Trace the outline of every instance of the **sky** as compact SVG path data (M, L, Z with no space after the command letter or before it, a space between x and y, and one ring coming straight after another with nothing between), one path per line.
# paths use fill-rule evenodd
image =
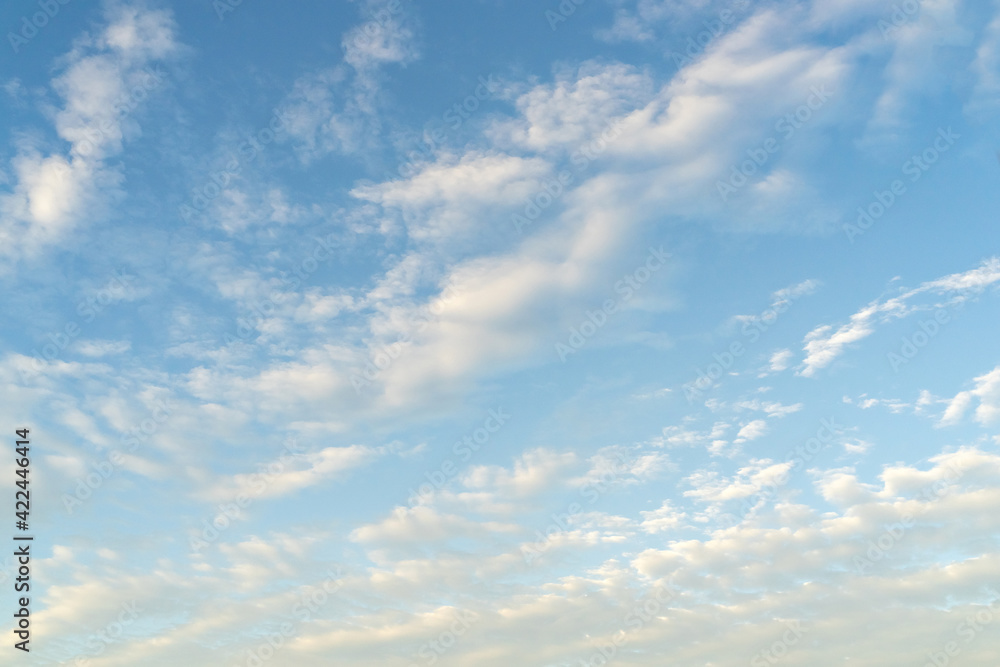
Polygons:
M0 459L11 537L31 534L30 652L17 650L14 545L0 556L0 610L8 621L0 664L99 667L526 666L530 667L990 665L1000 651L1000 294L1000 3L993 0L470 0L460 3L366 0L342 2L8 0L0 13L0 416L9 453ZM16 429L30 429L30 532L15 529Z

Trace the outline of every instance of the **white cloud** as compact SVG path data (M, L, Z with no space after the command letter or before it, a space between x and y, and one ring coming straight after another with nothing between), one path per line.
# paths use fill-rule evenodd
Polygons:
M117 611L108 600L141 592L150 602L142 631L114 643L100 659L102 666L200 664L209 645L219 662L241 661L310 594L314 568L342 555L357 564L345 591L300 625L275 658L275 664L318 667L335 651L345 665L408 665L414 652L450 629L460 606L476 608L476 624L441 662L482 666L579 663L624 625L632 655L669 655L677 664L740 667L784 632L784 619L800 619L809 636L787 658L788 664L920 662L934 648L912 640L949 630L972 610L998 566L990 541L997 533L998 457L980 451L931 457L928 471L906 463L887 466L876 484L855 470L815 470L818 506L795 505L800 488L788 488L725 531L707 527L723 508L782 484L791 464L757 458L698 471L676 486L677 466L662 448L694 446L739 457L727 440L763 438L772 421L803 409L803 403L728 398L706 403L708 421L677 420L652 442L604 447L592 456L555 449L494 450L417 506L392 508L392 489L370 495L391 501L372 518L354 512L297 516L281 507L255 508L252 522L237 521L206 555L187 558L157 541L110 541L92 564L93 540L78 536L38 562L45 634L66 638ZM76 443L85 439L102 446L149 417L129 408L154 379L195 396L138 456L128 456L125 473L100 492L114 506L134 498L170 497L178 477L213 506L239 495L285 498L301 489L338 509L342 494L335 481L392 452L403 452L405 480L420 480L439 453L425 431L450 428L459 401L438 401L444 392L463 400L483 393L458 391L490 373L507 376L528 364L552 362L551 344L605 298L617 277L640 261L647 232L677 217L702 220L704 191L814 80L838 79L850 66L851 48L802 44L801 11L792 6L786 16L767 9L713 45L699 62L668 83L621 65L557 71L554 81L519 89L517 116L491 126L493 144L438 155L409 178L353 186L364 213L343 226L388 237L375 254L382 268L360 288L313 287L290 295L262 322L260 347L209 357L179 374L120 363L128 341L84 341L75 350L109 364L45 363L45 375L7 392L14 400L55 407L51 421L73 436L72 446L47 437L40 479L78 476L91 468ZM349 49L340 75L305 77L290 99L295 137L308 152L361 150L365 132L377 126L378 74L388 63L411 63L413 45L386 34L363 48ZM620 137L525 237L456 251L454 246L508 215L503 202L518 199L557 168L565 153L613 118L622 121ZM510 434L544 442L553 434L604 444L648 436L648 419L678 419L673 395L661 388L657 404L625 402L640 418L620 430L605 420L624 404L590 402L587 415L556 405L553 426ZM190 280L245 310L276 286L266 273L212 248L192 258ZM402 333L449 279L460 287L377 380L379 396L369 407L349 385L351 364ZM266 427L304 434L318 445L271 475L261 492L251 474L217 473L224 458L252 471ZM581 486L606 480L628 492L606 497L553 536L544 560L528 569L517 547L567 508ZM239 237L259 200L276 236L300 215L279 190L234 190L222 226ZM864 576L854 573L852 559L911 508L924 519ZM959 419L973 407L984 424L997 416L995 369L946 410ZM679 595L636 631L624 624L624 615L667 582ZM715 3L640 1L641 20L666 21L674 10L715 12ZM914 497L959 458L970 472L943 497ZM184 343L206 333L195 310L177 307L169 336ZM127 22L106 42L152 54L157 40ZM809 181L784 163L763 179L768 198ZM86 114L104 90L96 62L87 85L68 88ZM958 274L925 289L929 294L965 295L982 276ZM518 399L544 412L553 388L545 378ZM814 9L838 16L864 15L858 0L834 0ZM881 301L864 326L922 306ZM275 510L298 537L256 534ZM168 526L177 546L202 517L185 513ZM343 434L359 428L391 446L345 445ZM774 293L772 303L784 303L816 288L810 280ZM10 355L0 372L13 385L27 358ZM989 664L991 646L982 643L963 652L969 663ZM36 213L57 223L65 214L51 196ZM619 322L652 308L647 300L601 331L610 341ZM781 349L770 358L771 373L787 369L793 353ZM621 23L621 32L643 39L658 26ZM155 572L141 576L119 563L134 555ZM848 455L864 454L870 443L852 438L842 443ZM268 239L248 237L256 252L281 254ZM860 398L859 407L898 407L891 399ZM686 463L708 459L702 451L668 452ZM129 132L109 137L102 150L119 151ZM80 385L80 396L53 392L60 382ZM376 484L408 484L375 470ZM103 384L116 387L116 395L97 396ZM229 319L221 309L203 319ZM65 132L79 131L68 115Z
M699 470L686 477L685 481L694 488L684 492L684 496L693 498L700 502L709 503L718 503L730 500L747 498L761 491L766 486L781 486L780 479L788 473L792 466L792 462L775 463L767 459L753 460L747 465L739 469L732 479L721 478L715 470Z
M791 286L775 291L772 296L773 301L771 305L778 305L787 302L793 301L804 296L814 293L821 285L820 281L813 279L807 279Z
M719 421L714 423L710 431L696 431L683 426L668 426L663 428L661 437L656 442L665 446L675 447L688 446L709 445L714 441L720 440L726 433L730 429L731 425L725 422Z
M325 482L357 469L379 458L384 452L365 446L354 445L346 447L328 447L313 453L304 453L269 462L264 466L263 471L251 474L238 474L228 478L216 478L207 483L204 495L215 501L232 501L242 495L251 498L274 498L288 495Z
M887 45L891 52L884 74L886 82L873 111L868 130L870 140L885 137L894 138L898 136L899 129L910 121L909 111L917 106L915 102L928 94L943 92L950 84L950 76L937 54L942 46L959 46L968 44L972 32L959 24L959 2L955 0L922 0L917 14L907 16L901 25L885 32L880 28L879 42ZM891 8L881 20L891 19Z
M832 51L806 45L783 51L774 45L775 35L788 35L788 19L766 11L751 23L719 39L718 48L645 99L646 75L593 64L569 74L559 70L554 84L540 84L519 96L523 106L510 122L496 121L492 149L470 147L464 156L441 152L409 178L358 186L354 193L385 207L403 209L406 229L421 238L449 240L448 232L458 231L461 240L472 219L487 232L510 225L509 212L493 207L487 185L520 189L539 174L539 156L523 155L525 149L541 151L555 165L563 149L573 150L595 128L615 123L619 133L584 171L577 174L548 219L535 221L523 239L505 240L489 254L453 263L439 282L454 285L459 293L423 331L407 343L406 353L378 378L372 391L384 406L399 406L437 394L461 390L476 378L539 362L589 307L601 303L622 272L631 269L624 259L644 223L661 219L665 210L679 217L706 215L705 198L701 196L742 152L759 129L772 125L774 115L802 102L818 80L836 85L851 71L852 48ZM755 229L784 224L780 215L767 215L751 223ZM775 295L785 300L816 287L808 280L791 293ZM438 246L418 250L440 264ZM505 169L501 181L492 179L498 167ZM467 192L457 185L474 178ZM625 84L616 83L615 73L623 75ZM609 327L601 338L614 335Z
M404 66L419 58L416 24L405 6L395 13L373 0L365 0L359 8L367 20L344 33L341 44L344 52L344 65L301 76L295 83L293 91L281 104L282 116L286 118L288 135L295 141L301 158L307 162L327 153L357 154L376 145L382 130L381 115L387 105L387 98L382 86L385 66L394 64Z
M806 335L804 350L806 354L799 374L806 377L814 376L816 372L828 366L852 344L871 335L880 324L905 317L915 312L962 304L988 287L1000 281L1000 258L994 257L984 261L978 268L961 273L951 274L922 284L895 297L873 301L851 316L849 322L836 328L830 324L817 327ZM946 301L927 304L910 304L914 297L925 295L948 297Z
M802 297L813 293L821 285L820 281L813 279L808 279L798 283L772 292L769 308L760 314L742 315L737 315L732 318L733 321L744 324L749 323L763 322L765 328L774 323L776 317L780 317L783 312L787 311L789 305L794 301Z
M872 446L873 443L859 439L854 440L844 440L843 445L846 453L851 454L865 454Z
M411 18L404 9L396 12L387 11L385 6L377 0L367 0L363 3L365 10L362 14L373 18L353 28L344 34L342 42L345 61L358 71L363 72L391 63L405 64L419 58L419 50L416 44L416 35Z
M683 522L687 517L686 513L678 510L672 506L669 500L665 500L659 509L651 511L641 511L642 519L641 528L646 532L652 534L672 531L684 526Z
M975 389L959 392L949 402L939 423L943 426L953 425L959 423L974 400L978 398L978 404L975 411L975 420L984 426L992 425L1000 416L1000 365L991 371L974 379Z
M411 178L355 188L351 194L360 199L377 203L384 207L400 210L407 225L407 233L416 241L432 240L439 243L445 240L466 239L472 235L484 237L482 218L492 210L509 207L511 203L526 200L540 190L540 180L550 174L551 166L540 158L522 158L493 153L468 153L460 157L447 154L418 170Z
M557 72L555 82L550 85L539 85L520 95L515 103L521 117L497 122L487 133L502 146L509 144L534 151L547 152L555 149L574 150L590 143L608 129L610 121L645 105L653 98L654 92L652 77L632 67L618 63L608 65L590 62L573 71L565 70Z
M431 542L439 542L457 538L485 537L492 532L520 532L520 528L515 525L503 524L494 522L480 523L455 515L442 514L436 509L422 505L409 508L397 507L390 516L379 523L358 528L352 534L352 540L364 543L401 543L424 544Z
M746 424L740 429L734 442L738 444L748 441L754 440L763 436L768 430L768 423L764 420L755 420Z
M660 452L633 452L621 446L604 447L588 459L589 468L582 476L570 479L568 485L581 488L590 487L605 489L613 484L633 485L657 478L666 472L676 470L676 466L667 454Z
M746 410L760 411L766 413L768 417L783 417L799 411L803 408L803 403L798 403L790 405L784 405L776 401L761 401L757 399L752 400L736 402L735 407L739 409Z
M769 366L768 370L773 373L784 371L790 366L790 362L794 355L789 349L783 349L773 353L769 360Z
M470 489L488 490L508 498L518 498L533 495L551 489L553 485L565 483L565 473L578 462L574 452L557 453L546 449L537 449L523 453L514 464L513 469L496 466L472 466L461 478L464 486Z
M115 190L121 181L119 172L105 163L108 158L121 152L126 131L124 121L150 92L162 83L163 73L150 71L151 66L171 55L180 48L174 38L174 24L169 12L113 5L106 17L108 24L95 39L81 38L74 49L62 60L63 72L52 81L52 87L62 100L62 106L55 114L55 128L60 138L70 144L69 154L58 152L45 154L34 145L22 145L13 163L17 178L12 193L0 196L0 234L5 252L34 254L46 246L61 241L84 216L87 210L101 201L101 195Z
M858 397L857 401L845 396L842 401L851 405L857 405L860 409L865 410L881 406L886 408L893 413L897 414L906 412L913 408L913 404L907 403L899 399L892 398L886 399L871 398L865 393Z

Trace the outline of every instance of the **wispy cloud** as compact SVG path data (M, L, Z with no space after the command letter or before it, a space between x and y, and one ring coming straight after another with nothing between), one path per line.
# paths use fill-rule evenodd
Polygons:
M54 113L55 130L60 140L69 144L69 150L48 149L40 142L23 141L12 161L15 177L11 193L0 196L0 238L6 255L35 254L45 246L62 241L94 206L102 203L101 197L117 192L122 183L122 174L108 159L122 152L127 133L135 134L134 119L129 126L126 119L161 83L165 73L155 67L181 48L175 38L175 24L169 12L112 4L106 13L107 25L94 36L82 36L59 62L60 73L50 84L61 100L61 105Z
M848 323L839 326L825 325L816 328L806 335L804 349L806 355L798 374L807 377L813 376L820 370L828 366L851 345L871 335L879 325L913 314L965 302L1000 280L1000 259L994 257L984 261L980 267L961 273L952 274L924 283L895 297L873 301L851 316ZM916 297L924 295L945 298L927 303L912 303Z

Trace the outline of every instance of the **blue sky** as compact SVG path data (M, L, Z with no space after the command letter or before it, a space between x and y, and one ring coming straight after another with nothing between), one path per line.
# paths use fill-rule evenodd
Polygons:
M15 2L0 7L0 263L2 420L8 430L32 429L33 637L29 656L5 645L4 665L419 665L786 665L986 664L999 650L1000 359L997 342L1000 265L1000 3L978 0L772 2L652 0L276 3ZM5 557L3 611L14 612L12 558ZM0 466L14 480L13 455Z

